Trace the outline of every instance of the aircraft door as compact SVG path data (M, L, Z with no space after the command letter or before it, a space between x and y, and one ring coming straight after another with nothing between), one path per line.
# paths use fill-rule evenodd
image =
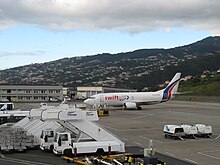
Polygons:
M102 95L100 95L100 103L103 103L104 101L104 96Z

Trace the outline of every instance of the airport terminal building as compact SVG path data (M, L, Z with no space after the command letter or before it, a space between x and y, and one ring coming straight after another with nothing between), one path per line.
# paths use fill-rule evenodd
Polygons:
M103 87L95 87L89 86L87 87L77 87L76 98L77 99L85 99L93 95L101 93L105 93L120 92L135 92L138 90L132 89L117 88Z
M0 98L7 99L10 101L19 102L41 102L63 100L63 87L61 86L56 86L38 85L0 85Z

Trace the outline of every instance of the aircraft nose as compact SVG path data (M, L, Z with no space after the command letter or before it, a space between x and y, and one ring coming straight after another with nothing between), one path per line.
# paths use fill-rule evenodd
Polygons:
M85 104L90 105L91 105L91 100L90 99L86 99L84 102Z
M87 104L88 103L88 99L84 100L84 103Z

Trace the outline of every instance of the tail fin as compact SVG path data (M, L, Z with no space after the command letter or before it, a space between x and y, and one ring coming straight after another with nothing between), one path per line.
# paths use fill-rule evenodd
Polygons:
M172 98L172 94L178 93L177 92L178 88L180 79L181 79L181 73L176 73L172 80L171 81L168 85L163 91L163 96L162 101L166 101L171 99Z

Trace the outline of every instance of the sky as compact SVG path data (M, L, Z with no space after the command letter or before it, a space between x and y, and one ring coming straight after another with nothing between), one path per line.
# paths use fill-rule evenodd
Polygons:
M209 36L216 36L220 34L220 12L219 8L220 4L220 0L125 0L0 0L0 68L1 70L24 65L47 62L67 57L84 56L105 53L116 53L132 51L139 49L154 48L170 48L185 45L202 39Z

